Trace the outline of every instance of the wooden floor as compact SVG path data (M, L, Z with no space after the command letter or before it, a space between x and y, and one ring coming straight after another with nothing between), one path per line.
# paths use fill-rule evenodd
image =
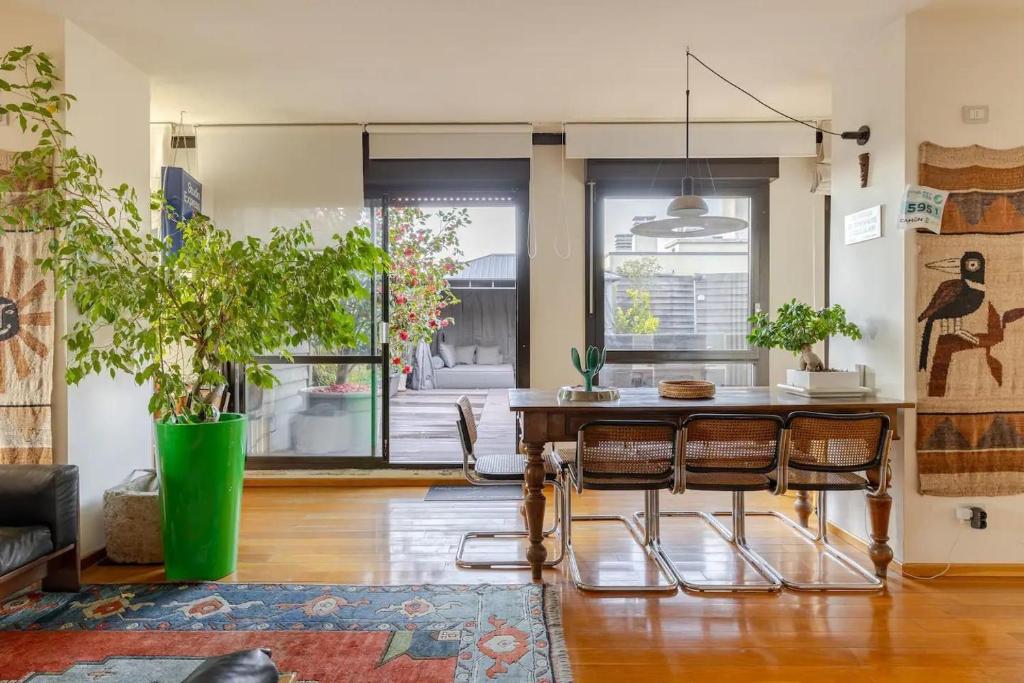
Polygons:
M947 578L924 582L893 576L886 594L676 595L668 597L599 596L576 591L561 568L546 571L546 580L559 586L563 596L565 632L576 680L625 682L684 681L801 681L854 683L896 681L1024 681L1024 582L1012 579ZM227 580L258 582L318 582L372 584L441 583L520 583L528 580L525 571L460 571L452 561L461 531L476 528L516 528L521 522L516 502L473 503L423 502L424 488L400 488L249 488L245 489L238 572ZM620 528L608 523L577 523L573 533L584 574L604 580L644 580L645 557ZM662 532L669 552L688 573L715 578L747 575L729 548L697 520L668 520ZM785 570L808 578L821 572L837 577L843 571L776 523L763 519L750 522L748 534L756 547ZM574 503L575 512L631 512L639 506L639 494L587 492ZM91 582L159 581L163 573L157 568L101 566L88 569L84 580ZM728 500L720 494L689 493L665 502L708 509L723 507ZM486 546L492 556L522 552L516 542ZM776 500L751 495L750 508L772 505Z
M455 402L463 394L470 398L478 423L478 447L481 452L510 452L515 446L515 425L514 416L509 409L507 389L482 389L448 390L441 389L418 391L407 390L398 393L390 402L390 462L397 464L461 464L463 456L454 425L458 417Z

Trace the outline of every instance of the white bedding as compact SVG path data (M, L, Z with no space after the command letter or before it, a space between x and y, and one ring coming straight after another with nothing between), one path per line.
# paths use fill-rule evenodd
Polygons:
M512 364L485 365L471 364L464 364L434 370L434 383L436 389L464 389L515 388L514 368Z

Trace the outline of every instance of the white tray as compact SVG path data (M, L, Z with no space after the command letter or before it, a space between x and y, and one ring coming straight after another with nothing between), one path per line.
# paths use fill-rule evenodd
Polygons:
M843 388L815 388L809 389L779 383L777 387L783 390L796 395L812 398L856 398L873 394L874 390L867 387Z

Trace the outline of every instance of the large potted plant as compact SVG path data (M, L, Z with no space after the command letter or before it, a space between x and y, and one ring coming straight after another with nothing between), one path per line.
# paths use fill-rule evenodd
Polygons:
M392 262L389 279L390 295L390 332L391 366L405 376L412 372L412 361L416 347L421 343L429 344L438 331L454 323L454 319L446 314L445 309L459 301L447 280L459 266L458 258L462 253L459 247L458 230L469 224L468 210L438 211L439 227L436 231L428 224L428 216L420 209L411 207L390 210L389 219L390 230L389 245Z
M312 228L305 223L293 228L275 228L269 240L236 240L202 214L182 223L183 247L172 253L167 242L146 229L143 211L168 209L159 193L141 209L134 190L126 185L106 186L95 157L77 151L62 123L62 111L73 102L73 96L55 91L56 75L51 59L26 47L8 52L0 62L0 77L16 73L18 80L0 80L0 93L12 96L0 111L9 112L25 134L35 137L35 147L16 155L10 173L0 180L0 224L6 229L53 230L49 253L40 265L53 274L58 295L70 298L78 312L64 337L67 348L66 380L73 385L92 373L130 373L137 383L154 387L148 408L154 413L167 579L179 580L218 579L235 570L246 431L245 416L219 412L227 363L243 369L251 384L268 389L276 383L271 367L256 360L259 355L289 355L289 349L310 342L326 348L351 347L361 339L347 302L366 295L362 282L367 274L387 267L386 254L372 243L368 231L358 227L320 251L313 248ZM14 194L19 189L43 185L47 188Z
M813 345L832 336L841 335L856 340L861 338L860 329L853 323L847 321L844 309L838 304L818 310L794 299L779 307L774 322L765 312L756 313L749 318L751 329L747 337L748 341L755 346L763 348L778 348L788 350L799 357L799 369L787 369L787 385L808 390L821 390L856 389L861 384L858 372L827 369L819 356L813 350Z

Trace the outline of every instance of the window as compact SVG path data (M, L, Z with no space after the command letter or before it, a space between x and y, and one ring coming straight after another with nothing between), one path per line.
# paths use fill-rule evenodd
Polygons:
M691 162L691 168L700 168L707 177L695 179L695 191L706 199L711 214L745 219L750 227L737 232L710 236L660 238L637 235L630 230L637 223L665 218L669 201L681 191L682 162L614 162L591 161L588 165L590 195L588 203L588 342L608 350L608 363L601 376L602 383L621 387L654 386L663 379L706 379L722 386L754 385L766 381L766 357L746 341L749 315L767 300L768 181L778 164L751 162L741 168L744 177L730 177L737 169L735 162Z

